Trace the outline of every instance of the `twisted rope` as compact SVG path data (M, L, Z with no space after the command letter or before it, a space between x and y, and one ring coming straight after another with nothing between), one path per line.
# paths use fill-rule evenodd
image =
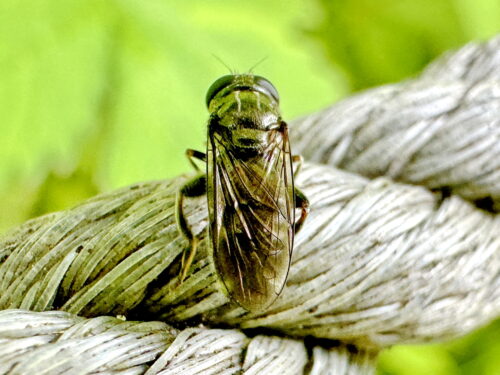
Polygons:
M14 309L0 311L0 374L116 374L125 375L140 374L149 375L158 374L167 375L190 374L232 374L236 373L282 375L285 368L288 373L301 373L307 370L311 375L338 374L371 374L375 355L365 352L354 351L343 346L338 346L328 349L318 346L312 347L309 358L304 343L297 340L259 335L250 339L238 330L193 328L178 330L160 322L127 322L111 317L83 318L61 311L54 311L38 313ZM243 360L242 352L246 353Z
M330 165L369 177L386 176L400 182L425 186L430 189L446 189L470 201L486 200L489 211L500 212L500 36L486 43L467 45L457 52L449 53L429 66L418 79L373 89L352 97L317 113L298 120L292 123L291 135L295 152L299 152L308 160Z
M185 373L234 373L241 369L248 373L317 373L372 373L377 350L393 344L442 340L460 336L498 317L500 310L500 218L493 213L500 207L500 120L500 37L483 44L471 44L431 65L418 80L374 89L351 98L321 112L292 123L293 146L309 160L331 165L307 164L296 182L311 200L311 215L297 238L289 279L281 297L265 312L250 315L227 299L218 281L206 247L207 208L204 198L188 200L186 210L189 223L203 238L191 271L180 286L177 280L181 253L187 243L178 233L174 218L174 196L187 176L165 181L143 183L98 196L68 211L53 213L27 222L6 235L0 243L0 309L60 310L86 317L121 314L138 319L161 319L177 326L176 330L162 323L125 322L101 317L88 320L61 312L34 313L15 310L0 311L0 364L13 373L31 373L27 370L43 358L58 363L45 371L56 374L71 369L92 369L96 374L117 371L128 374ZM191 328L202 322L205 326L271 330L282 337L246 334L230 329ZM326 345L317 339L339 340L355 345L357 351L343 345ZM95 367L85 367L83 358L93 358ZM303 338L314 338L306 349ZM477 209L474 202L491 211Z

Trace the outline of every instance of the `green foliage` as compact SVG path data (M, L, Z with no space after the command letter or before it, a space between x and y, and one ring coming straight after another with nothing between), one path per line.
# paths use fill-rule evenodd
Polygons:
M494 375L500 374L500 331L500 321L496 321L490 325L462 338L446 344L440 344L412 346L397 346L383 352L380 356L378 374L383 375Z
M143 180L169 177L191 170L183 155L187 147L203 149L207 114L204 104L204 95L210 83L228 71L213 55L237 71L244 72L266 57L254 70L271 80L280 91L285 118L289 119L324 107L352 91L413 76L428 62L444 51L476 38L484 38L500 31L500 3L496 0L294 0L147 0L100 1L96 0L1 0L0 8L0 231L36 215L68 207L100 191ZM485 374L493 374L498 367L499 349L494 336L474 336L457 346L393 349L383 356L380 370L385 374L434 373L444 374L475 373L472 369L480 369ZM500 332L497 326L490 331Z
M73 176L73 170L84 168L89 179L84 185L108 189L142 180L170 177L189 170L183 154L187 147L203 148L207 115L204 105L204 95L211 82L228 71L213 55L217 56L239 71L245 71L264 57L269 57L256 70L273 81L282 93L284 115L290 118L326 105L345 94L339 75L325 63L321 63L319 51L293 27L293 22L303 22L306 5L289 6L284 3L211 1L83 1L59 2L54 0L14 2L5 0L0 3L0 32L2 44L0 51L0 112L2 137L0 179L0 196L5 196L13 187L30 201L8 202L9 210L0 210L0 229L21 221L34 211L29 208L38 188L52 172L62 183ZM73 204L95 191L91 188L68 196L67 206ZM48 202L44 206L47 210L62 207ZM305 77L293 81L289 77Z
M378 373L382 375L398 374L405 375L420 375L424 374L441 375L458 374L458 366L451 356L442 345L428 345L426 346L397 346L387 350L380 356L379 363L379 369Z
M311 32L322 44L332 64L339 66L347 77L353 89L357 90L367 87L403 79L414 74L443 51L460 46L469 40L488 37L500 31L500 2L493 0L384 0L377 1L366 0L319 0L324 10L323 17Z

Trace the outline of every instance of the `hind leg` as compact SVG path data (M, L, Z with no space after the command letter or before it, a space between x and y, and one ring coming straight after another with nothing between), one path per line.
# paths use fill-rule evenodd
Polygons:
M184 250L181 262L181 269L179 277L180 283L184 280L194 259L199 241L197 237L193 235L187 223L184 213L183 207L184 197L198 197L206 194L206 175L198 175L184 184L177 193L176 200L176 220L179 231L190 243L189 247Z

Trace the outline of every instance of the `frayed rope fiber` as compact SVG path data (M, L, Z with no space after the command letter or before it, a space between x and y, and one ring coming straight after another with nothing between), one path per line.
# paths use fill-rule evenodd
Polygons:
M189 274L181 286L177 281L181 253L188 242L179 235L173 215L176 190L189 176L163 181L143 183L97 196L72 209L33 219L7 233L0 242L0 309L0 358L0 367L22 375L44 360L55 364L43 373L55 373L192 374L231 373L264 374L368 374L374 371L376 351L394 344L436 341L460 336L499 317L500 307L500 189L500 37L481 44L471 44L435 62L418 79L367 91L291 124L292 147L308 161L296 181L311 201L311 214L296 240L289 278L281 296L266 312L249 314L228 299L218 281L206 245L207 206L205 197L186 200L187 221L203 239ZM176 327L157 322L126 322L101 315L122 315L140 320L162 320ZM269 330L282 337L262 335L262 329ZM23 310L44 311L58 309L65 311L38 313Z

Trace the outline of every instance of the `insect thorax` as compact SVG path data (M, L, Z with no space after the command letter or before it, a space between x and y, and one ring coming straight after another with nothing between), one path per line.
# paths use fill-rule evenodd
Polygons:
M226 147L242 155L248 155L262 152L276 137L275 133L279 128L281 120L277 103L270 98L258 92L250 91L235 91L230 94L218 100L210 119L209 128L209 132L211 136L220 136Z

